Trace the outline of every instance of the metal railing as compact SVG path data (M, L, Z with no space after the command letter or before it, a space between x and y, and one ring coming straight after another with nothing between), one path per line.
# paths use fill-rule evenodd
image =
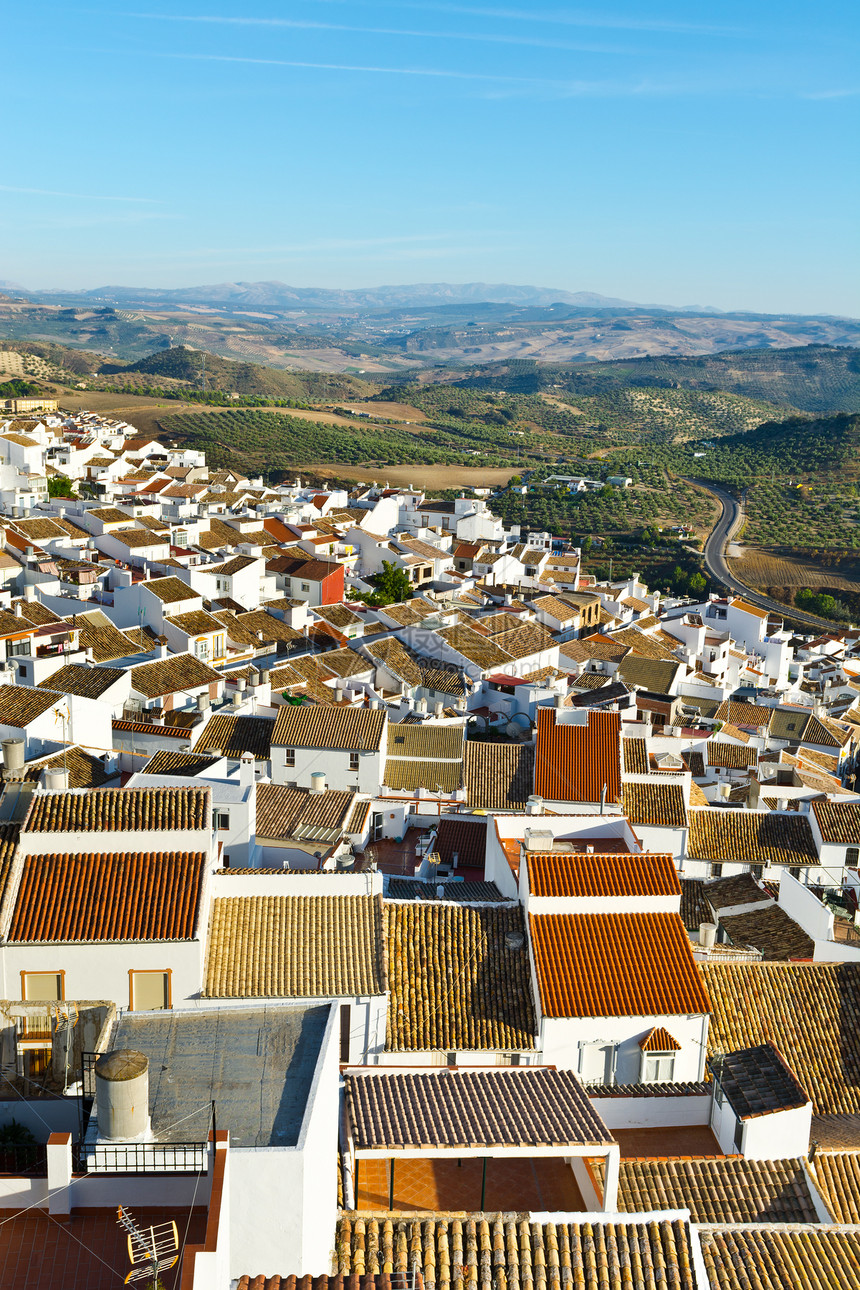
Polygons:
M114 1174L186 1173L191 1174L206 1173L208 1165L208 1145L204 1142L156 1143L83 1144L78 1148L76 1164L79 1172Z
M30 1143L0 1145L0 1174L11 1176L32 1176L43 1177L47 1176L47 1149L46 1144Z

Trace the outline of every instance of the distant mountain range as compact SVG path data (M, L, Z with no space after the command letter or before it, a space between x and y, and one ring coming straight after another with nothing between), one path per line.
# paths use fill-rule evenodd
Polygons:
M720 314L720 310L707 306L684 306L648 305L591 292L570 292L562 289L508 284L469 283L465 284L429 283L346 290L291 286L277 281L235 282L170 289L108 285L78 292L46 290L32 292L18 285L0 280L0 289L15 290L35 299L62 297L124 307L136 305L146 307L192 305L242 310L274 310L281 312L297 310L346 311L423 308L435 306L488 303L550 308L554 304L590 310L615 309L656 309L669 311Z

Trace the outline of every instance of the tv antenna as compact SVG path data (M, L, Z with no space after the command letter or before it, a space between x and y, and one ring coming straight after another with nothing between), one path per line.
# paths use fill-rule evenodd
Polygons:
M133 1266L125 1278L125 1284L149 1278L152 1287L158 1287L160 1273L174 1267L179 1257L178 1233L176 1223L171 1221L147 1228L140 1227L129 1211L121 1206L117 1210L117 1223L127 1232L129 1258Z

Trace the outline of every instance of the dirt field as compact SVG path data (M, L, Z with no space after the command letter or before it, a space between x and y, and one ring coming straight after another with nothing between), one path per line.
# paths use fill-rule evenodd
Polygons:
M743 556L739 558L729 558L727 563L740 580L758 588L773 586L809 587L825 586L860 592L860 553L855 565L827 568L805 556L778 553L752 546L742 546Z
M427 415L418 409L407 404L396 402L374 402L353 402L339 404L355 412L367 412L373 417L380 417L405 421L420 422L427 419Z
M312 472L324 477L329 476L366 482L388 483L392 486L412 486L439 491L458 488L462 486L471 487L493 486L506 482L516 472L514 468L494 469L436 465L414 465L381 467L375 470L364 470L346 465L334 467L329 463L302 468L307 473Z

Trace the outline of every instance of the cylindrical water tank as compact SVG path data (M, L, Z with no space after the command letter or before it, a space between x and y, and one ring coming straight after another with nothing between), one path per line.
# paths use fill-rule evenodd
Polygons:
M2 740L3 760L4 768L8 771L20 770L24 766L25 746L25 740L18 738L11 738Z
M311 781L310 794L323 794L326 790L326 776L324 772L316 771L311 773Z
M699 928L699 943L702 948L707 949L713 948L715 944L717 928L715 924L711 922L701 922Z
M208 693L202 693L197 695L196 702L197 710L200 712L208 711L211 705L210 697Z
M68 790L69 784L69 776L68 771L63 765L53 767L49 767L45 772L45 790L52 792L63 792Z
M102 1055L95 1064L97 1113L100 1137L116 1140L132 1140L142 1137L149 1129L148 1084L148 1059L142 1052L129 1049L119 1049Z

